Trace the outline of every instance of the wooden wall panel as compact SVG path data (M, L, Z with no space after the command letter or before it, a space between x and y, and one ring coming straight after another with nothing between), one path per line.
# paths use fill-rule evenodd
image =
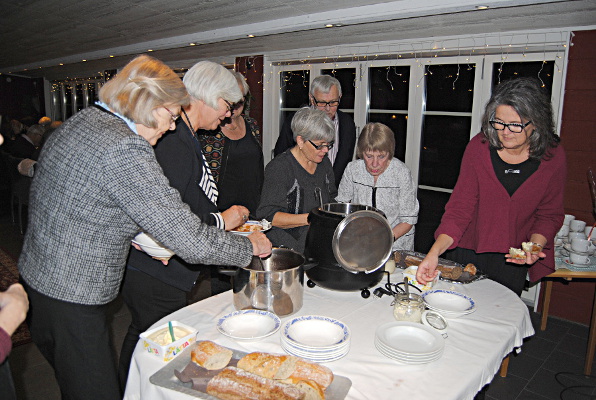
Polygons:
M592 202L587 177L587 170L591 166L596 172L596 100L596 30L575 32L569 52L569 57L565 87L561 132L561 142L566 151L568 166L568 174L565 192L565 212L575 215L577 219L583 220L592 225L596 216L592 210ZM596 280L566 282L557 280L553 285L549 314L584 324L590 324Z

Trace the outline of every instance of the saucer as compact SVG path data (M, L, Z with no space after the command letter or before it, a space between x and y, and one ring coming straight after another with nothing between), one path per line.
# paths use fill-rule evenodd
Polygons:
M573 263L568 259L567 258L563 260L564 263L568 265L577 267L582 266L586 266L590 265L590 262L589 259L587 263L581 263L583 264L577 263Z
M594 253L592 252L588 250L589 251L585 252L576 251L571 248L571 244L568 243L562 246L568 253L573 253L584 256L588 256Z

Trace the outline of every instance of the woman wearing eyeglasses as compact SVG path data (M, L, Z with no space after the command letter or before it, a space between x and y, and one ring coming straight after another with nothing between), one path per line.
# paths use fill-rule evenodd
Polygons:
M308 213L321 203L327 203L335 199L337 193L332 165L326 154L333 145L335 130L332 120L323 111L304 107L295 113L291 126L296 145L275 157L265 168L265 178L259 207L257 211L257 217L266 219L272 223L273 227L267 234L274 246L285 246L303 253L308 229Z
M462 163L459 177L435 236L436 240L426 257L418 268L417 278L421 283L434 279L439 256L448 249L445 257L464 264L473 263L491 278L521 295L528 270L531 281L536 281L554 271L554 237L564 220L563 196L566 174L566 158L555 131L550 100L536 79L518 78L498 85L486 107L482 122L482 132L474 137L467 146ZM526 253L525 259L511 259L508 248L521 248L522 242L533 242L543 249L536 254Z
M419 207L416 195L416 188L413 182L410 171L404 163L393 157L395 148L395 139L393 131L386 125L379 123L367 123L359 136L356 148L358 160L350 162L345 169L338 191L337 202L350 202L372 206L384 212L392 229L394 240L393 250L414 250L414 226L417 221Z
M219 190L218 207L221 211L227 209L233 205L241 205L246 207L253 216L258 208L263 181L264 163L261 142L261 132L256 120L244 114L249 96L249 87L243 75L235 71L231 71L235 77L244 98L233 104L231 117L224 119L216 131L200 131L200 138L203 145L203 151Z

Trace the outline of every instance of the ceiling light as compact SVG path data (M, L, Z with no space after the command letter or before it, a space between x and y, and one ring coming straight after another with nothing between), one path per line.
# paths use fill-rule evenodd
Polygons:
M248 34L247 37L252 38L254 38L256 36L252 34Z
M146 51L150 52L153 52L153 49L149 49Z
M88 60L84 59L81 61L85 62Z
M483 5L479 5L475 7L478 10L485 10L489 8L489 6Z
M194 43L189 43L190 46L196 46L196 43L192 42Z
M329 28L335 26L332 24L326 24L325 27Z
M65 64L61 63L58 65L62 66Z
M111 55L108 57L113 58L114 58L114 55Z

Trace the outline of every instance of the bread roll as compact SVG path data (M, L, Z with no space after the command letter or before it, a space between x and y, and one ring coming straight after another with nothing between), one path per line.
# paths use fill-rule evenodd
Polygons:
M465 266L464 271L464 272L468 272L471 276L476 275L477 271L477 269L474 264L470 263L469 263Z
M525 259L526 257L526 255L524 251L520 249L514 248L511 247L509 250L509 254L510 258L517 259Z
M325 394L323 388L315 382L311 380L304 380L296 383L296 387L300 390L305 394L305 400L325 400Z
M316 382L324 391L332 383L334 375L330 369L322 365L304 360L298 357L297 359L294 370L285 382L296 384L301 381L306 381L310 380Z
M445 266L439 264L437 267L437 270L441 271L441 276L447 279L456 280L460 278L463 272L463 268L458 266L449 267Z
M542 251L542 246L533 242L523 242L522 244L522 248L526 253L537 254L541 251Z
M305 400L305 394L297 387L259 376L235 367L227 367L209 381L207 388L207 393L222 400Z
M252 373L271 379L285 379L289 377L294 370L297 359L296 357L285 355L280 355L258 352L253 352L240 359L237 364L238 367Z
M209 370L214 370L221 369L227 366L231 359L233 354L232 350L221 346L211 341L202 341L197 343L197 346L191 351L191 360L200 366Z

